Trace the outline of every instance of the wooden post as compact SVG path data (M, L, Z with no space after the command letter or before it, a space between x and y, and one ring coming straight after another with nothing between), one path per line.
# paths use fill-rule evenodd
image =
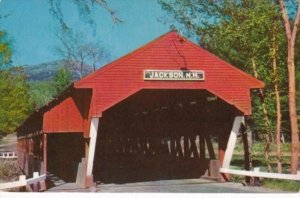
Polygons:
M200 149L199 147L200 151L200 157L201 159L205 159L206 158L205 149L205 138L203 134L202 134L200 135L199 136L199 145Z
M46 133L42 133L43 139L43 161L41 163L41 167L40 174L44 174L47 175L47 135ZM42 180L44 181L40 182L40 187L41 191L43 191L47 190L46 180Z
M224 157L227 144L229 136L228 133L227 129L228 129L227 123L223 125L222 128L218 129L220 130L218 134L218 158L220 162L221 166L223 163Z
M207 148L209 153L210 159L216 159L214 149L212 144L211 137L207 134L206 133L205 137Z
M25 184L26 180L26 176L24 175L20 175L19 177L19 181L22 182L24 182Z
M254 177L254 186L260 186L261 185L260 182L260 178L258 177ZM254 170L254 172L259 172L260 170L259 171L260 168L259 167L255 167Z
M89 153L89 138L85 138L85 157L87 160Z
M246 126L244 125L245 126L241 128L243 128L241 132L242 132L242 137L244 148L244 152L245 166L245 170L250 170L250 153L248 141L248 135L246 130ZM246 175L245 182L249 185L251 181L251 178L247 176Z
M225 151L220 145L221 144L219 141L219 146L218 153L220 163L223 164L224 157L225 153Z
M26 175L20 175L19 178L19 182L23 183L24 184L26 185L24 186L23 186L19 188L19 192L25 192L27 187L26 184Z
M38 192L39 190L39 182L36 182L32 184L33 186L33 192ZM38 172L34 172L33 174L33 178L38 178L39 177L39 173Z
M47 174L47 134L45 133L43 133L43 161L42 165L43 165L42 167L41 174Z
M233 153L237 138L237 135L239 131L240 127L244 117L242 116L236 116L234 119L233 127L232 128L227 145L227 146L224 157L222 165L222 168L229 168Z
M183 136L184 138L184 153L183 151L184 155L184 158L189 158L189 139L187 135Z
M99 117L96 117L91 119L90 132L89 137L90 135L90 140L88 157L87 162L87 169L86 173L87 179L87 183L86 181L87 187L88 187L92 186L93 182L93 177L92 173L93 169L95 152L96 145L97 133L99 121Z

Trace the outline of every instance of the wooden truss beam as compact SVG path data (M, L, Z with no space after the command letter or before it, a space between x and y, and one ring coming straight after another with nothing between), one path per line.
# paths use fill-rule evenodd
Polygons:
M227 145L227 147L225 153L224 160L223 158L222 168L229 168L230 164L233 154L233 153L237 138L237 135L240 129L241 124L243 121L244 117L242 116L236 116L234 119L233 127L232 128Z

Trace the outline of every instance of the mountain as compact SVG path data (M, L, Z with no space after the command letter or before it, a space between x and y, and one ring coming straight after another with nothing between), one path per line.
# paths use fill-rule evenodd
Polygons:
M27 76L29 81L47 81L52 80L55 74L58 70L60 67L65 66L64 61L58 60L57 61L53 61L39 64L35 65L25 65L24 67L25 73ZM80 70L80 65L81 64L74 62L72 68L69 67L72 73L72 81L80 79L80 74L79 76ZM89 65L85 64L83 66L83 76L85 76L90 73L93 72L93 67Z

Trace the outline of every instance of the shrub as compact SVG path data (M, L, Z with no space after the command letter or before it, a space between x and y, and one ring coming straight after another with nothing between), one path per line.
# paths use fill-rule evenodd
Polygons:
M18 160L6 159L4 160L0 160L0 180L7 181L13 181L18 180L19 175L21 175L22 174L18 166L17 161Z

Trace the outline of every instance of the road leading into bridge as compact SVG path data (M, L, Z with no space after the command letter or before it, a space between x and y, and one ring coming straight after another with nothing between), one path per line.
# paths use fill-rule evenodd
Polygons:
M285 193L282 191L260 187L251 187L243 186L242 184L229 182L225 183L219 183L214 181L202 179L182 179L180 180L163 180L157 181L143 182L123 184L101 184L96 186L89 189L84 189L80 188L74 183L69 183L61 184L48 190L47 192L87 192L120 193L133 193L131 192L140 193Z

